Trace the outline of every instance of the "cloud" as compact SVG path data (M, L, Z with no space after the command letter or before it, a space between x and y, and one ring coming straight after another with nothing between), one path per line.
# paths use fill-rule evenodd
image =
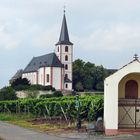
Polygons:
M23 0L0 0L1 4L0 5L0 50L1 48L0 55L1 65L0 76L3 80L0 82L0 86L4 86L15 71L21 67L23 69L27 62L28 64L28 60L34 56L47 53L52 50L50 48L54 49L54 45L58 40L59 37L64 3L66 4L66 13L70 38L74 45L75 50L74 55L77 58L85 59L92 62L102 64L111 67L118 65L122 60L122 56L128 58L134 51L140 53L139 45L140 43L140 20L139 16L140 10L140 0L88 0L84 1L78 0ZM126 61L126 58L123 59ZM10 66L7 64L11 64Z
M123 51L126 49L137 48L139 47L140 41L140 26L137 24L133 24L117 23L117 24L109 26L110 27L100 28L99 28L92 32L90 35L83 38L74 37L75 39L75 40L80 48L82 47L85 50L89 50L87 51L94 50L92 51L96 50L101 51L99 50L111 51L115 51L113 52L119 51L117 52Z
M44 47L46 48L52 46L53 49L54 46L56 42L57 44L59 34L59 30L57 30L61 27L55 26L54 26L49 29L42 28L38 29L37 33L32 37L32 45L38 47ZM57 35L55 34L58 33Z

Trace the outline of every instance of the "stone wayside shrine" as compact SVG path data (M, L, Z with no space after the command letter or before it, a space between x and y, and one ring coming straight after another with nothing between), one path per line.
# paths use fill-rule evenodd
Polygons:
M105 79L104 86L105 91L104 94L104 126L106 135L114 135L122 133L140 133L140 63L138 59L137 55L134 55L134 60L129 63L110 76Z

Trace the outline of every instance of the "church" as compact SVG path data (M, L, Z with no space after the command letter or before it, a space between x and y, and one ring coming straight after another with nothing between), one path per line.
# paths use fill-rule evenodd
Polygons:
M72 91L72 71L73 53L73 44L74 43L70 42L69 36L66 19L65 12L64 10L64 12L63 19L61 29L59 40L55 45L55 51L51 53L40 56L34 57L32 59L23 71L22 74L22 78L27 78L30 82L33 86L33 84L37 84L45 86L51 85L53 87L57 90Z

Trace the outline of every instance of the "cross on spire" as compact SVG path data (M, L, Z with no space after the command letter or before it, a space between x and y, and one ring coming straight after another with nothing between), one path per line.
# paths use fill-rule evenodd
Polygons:
M134 54L134 58L133 56L134 60L138 60L138 58L139 58L137 54Z

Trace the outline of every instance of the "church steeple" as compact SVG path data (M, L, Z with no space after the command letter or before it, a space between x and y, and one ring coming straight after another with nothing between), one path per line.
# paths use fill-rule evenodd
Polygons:
M64 12L62 24L61 31L58 43L57 43L55 48L55 52L57 56L60 61L64 66L64 68L62 70L63 74L61 73L63 81L63 85L62 86L63 90L67 90L72 91L72 70L73 54L73 43L70 42L69 37L67 25L65 13L65 6L64 8Z
M62 22L61 31L58 43L55 45L60 45L63 44L68 45L72 45L74 44L70 42L69 37L67 25L65 13L65 9L64 11L63 20Z

